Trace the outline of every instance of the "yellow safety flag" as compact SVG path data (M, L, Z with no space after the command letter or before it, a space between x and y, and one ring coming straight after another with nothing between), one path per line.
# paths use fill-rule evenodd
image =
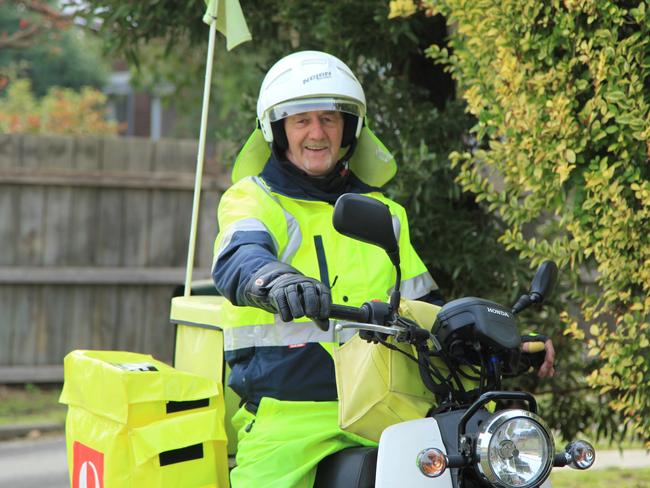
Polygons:
M203 18L204 22L209 25L216 21L216 29L226 37L227 45L227 50L230 50L243 42L250 41L252 37L248 29L244 15L240 5L239 0L206 0L206 11Z

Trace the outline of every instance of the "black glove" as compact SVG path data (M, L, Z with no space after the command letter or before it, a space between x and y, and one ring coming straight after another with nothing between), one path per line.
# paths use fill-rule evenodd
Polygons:
M321 330L328 330L329 326L328 318L330 313L331 301L330 289L323 283L315 279L307 277L294 268L282 262L272 262L259 269L247 283L244 291L245 305L254 306L280 315L283 321L287 322L299 317L306 316L311 318Z

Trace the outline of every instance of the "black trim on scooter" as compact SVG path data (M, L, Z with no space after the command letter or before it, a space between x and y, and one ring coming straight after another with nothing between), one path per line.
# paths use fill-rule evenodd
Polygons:
M353 447L337 452L325 458L319 463L313 488L374 488L375 484L378 449L371 447Z
M461 418L458 427L458 438L460 439L465 435L467 422L479 409L491 401L504 400L518 400L527 401L529 405L529 411L533 413L537 413L537 403L535 399L530 393L524 392L491 391L483 394L467 409Z

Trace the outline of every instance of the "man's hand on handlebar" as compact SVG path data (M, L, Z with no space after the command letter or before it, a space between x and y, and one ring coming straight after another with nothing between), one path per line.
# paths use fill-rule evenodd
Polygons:
M555 358L555 351L552 341L544 336L524 336L522 339L522 351L528 354L541 356L543 351L544 355L538 371L538 376L541 378L554 376L555 372L554 364Z
M254 306L280 315L283 321L287 322L305 316L311 318L321 330L328 330L329 326L328 318L330 313L331 303L331 295L329 287L317 280L304 275L294 268L282 262L271 262L259 269L249 280L244 291L244 305Z

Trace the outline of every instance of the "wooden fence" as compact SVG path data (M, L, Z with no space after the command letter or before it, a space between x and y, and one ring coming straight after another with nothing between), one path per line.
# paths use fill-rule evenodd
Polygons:
M197 149L196 141L163 140L155 142L146 139L17 135L0 135L0 383L11 378L13 372L54 365L60 366L65 353L78 348L119 349L150 353L167 362L172 357L173 335L168 319L170 298L174 289L184 281ZM209 277L213 241L217 230L215 208L229 180L212 164L204 179L194 279Z

